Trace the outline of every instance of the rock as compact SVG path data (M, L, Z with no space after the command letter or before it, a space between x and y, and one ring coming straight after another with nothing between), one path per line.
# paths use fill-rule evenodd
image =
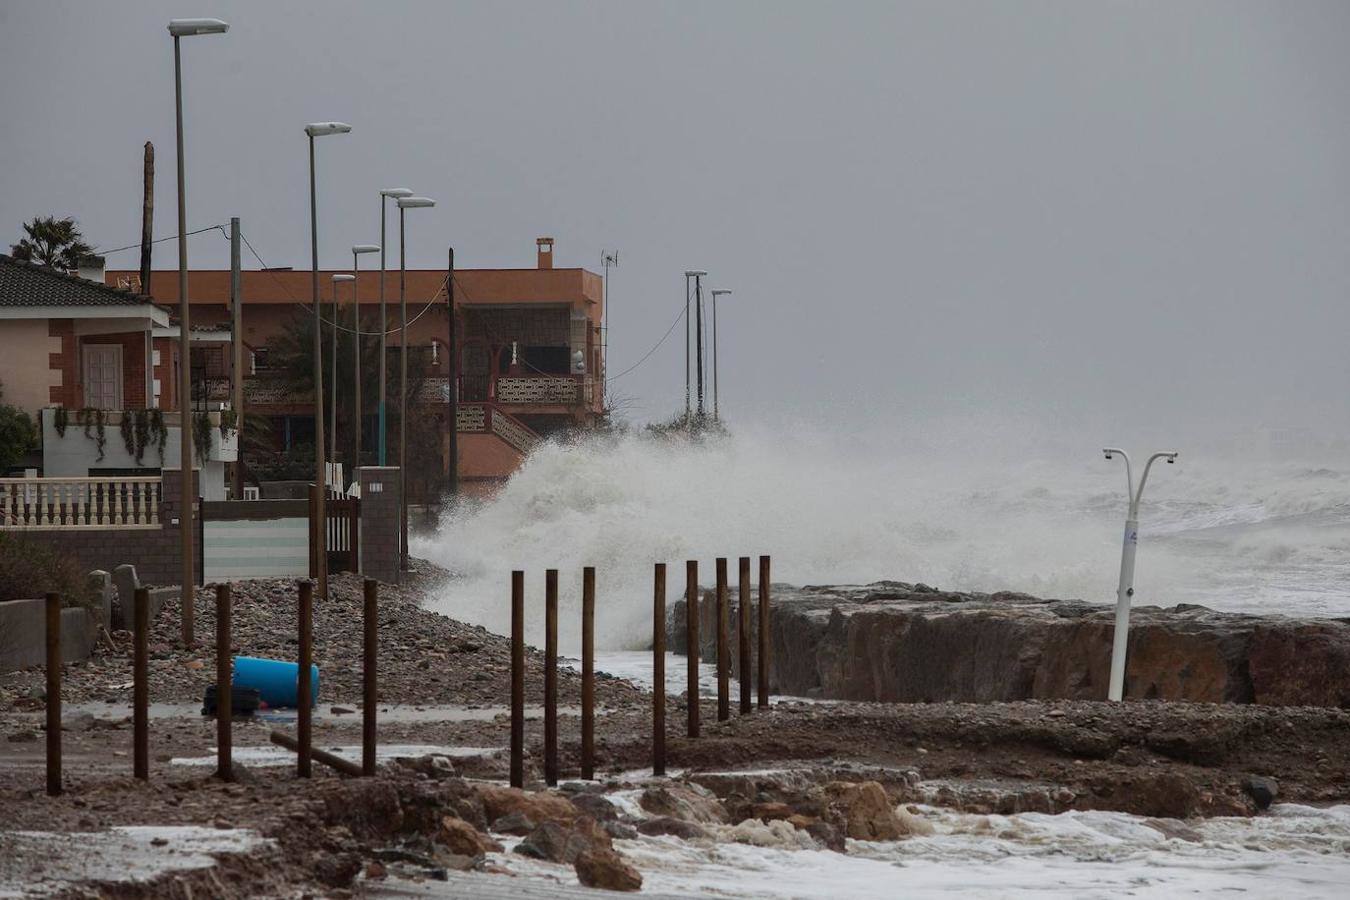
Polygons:
M519 811L508 814L494 821L490 830L495 833L523 836L528 834L535 829L536 823Z
M642 878L636 869L624 862L617 852L610 849L603 849L584 852L576 860L574 865L579 880L584 886L619 891L637 891L641 889Z
M584 792L570 796L571 803L582 813L591 817L600 822L616 820L619 813L618 808L611 802L604 797L596 793Z
M875 781L856 784L845 782L832 782L824 786L825 793L830 799L831 824L836 824L848 838L872 841L895 840L907 833L883 787Z
M92 730L96 727L96 719L91 713L79 713L72 716L65 717L62 722L62 730L72 732L84 732Z
M514 848L514 852L533 858L554 862L573 863L583 852L600 849L606 849L612 846L609 835L590 817L580 817L571 829L549 821L541 824Z
M366 880L384 880L387 876L387 870L383 863L377 860L373 860L366 864L364 875Z
M472 857L492 852L502 852L502 846L490 837L481 833L471 825L463 820L452 816L443 816L436 836L438 841L453 853Z
M456 771L452 761L447 757L440 755L429 755L418 757L400 757L395 760L399 766L422 774L437 780L455 777Z
M487 819L494 821L513 812L520 812L535 823L552 822L570 825L579 815L577 808L568 798L556 793L543 791L530 793L516 788L487 785L478 789Z
M650 814L657 816L667 816L702 823L725 823L728 819L727 812L721 801L707 789L695 784L673 782L666 785L646 789L639 799L639 805Z
M804 830L815 840L827 849L841 853L846 852L846 843L844 835L839 829L829 823L817 820L809 823Z
M1269 808L1278 795L1279 785L1276 779L1253 775L1246 778L1242 784L1243 789L1254 801L1258 809L1263 811Z
M761 802L752 804L749 809L749 817L763 821L788 820L793 816L793 810L786 803L776 802Z
M600 823L601 827L614 839L629 840L637 839L639 835L638 831L632 826L624 822L616 820L605 821Z
M387 782L369 779L353 780L323 786L324 822L330 826L339 825L346 826L356 835L363 838L387 837L400 831L404 825L404 817L397 789Z
M363 869L361 857L355 853L339 853L337 854L321 854L314 864L313 869L316 879L325 885L335 888L347 887Z
M332 706L330 709L330 713L334 715L348 715L356 713L354 709L338 706Z
M670 835L686 840L706 838L712 837L706 829L695 823L667 816L659 816L651 819L644 820L637 825L636 830L639 834L651 836Z
M7 741L14 743L22 743L33 742L38 739L37 733L31 730L22 730L8 734Z

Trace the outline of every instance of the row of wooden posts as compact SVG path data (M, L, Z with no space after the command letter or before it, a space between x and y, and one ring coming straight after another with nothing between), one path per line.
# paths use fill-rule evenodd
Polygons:
M313 759L351 776L372 776L376 772L378 581L365 579L363 602L363 715L361 765L312 747L313 580L298 581L297 729L295 738L273 730L270 740L297 753L297 775L310 778ZM62 792L61 595L46 594L46 793L55 796ZM232 733L231 584L216 585L216 675L217 777L232 782ZM148 589L136 590L133 618L133 776L140 780L149 779L148 656ZM511 708L510 785L524 786L524 571L513 571L511 605ZM558 658L558 571L546 570L544 776L550 787L558 782L557 662ZM654 774L664 775L666 760L665 729L666 563L654 566L653 619L653 716L652 757ZM587 780L594 778L594 656L595 568L583 569L582 642L581 775ZM700 729L698 677L700 660L698 562L686 562L686 649L688 661L688 737L697 739ZM727 559L716 559L718 720L730 717ZM750 557L739 558L739 611L740 713L751 713L751 606ZM759 556L758 706L768 707L770 568L769 556Z
M510 785L519 788L524 784L525 572L516 569L511 577L511 696ZM557 692L558 630L558 570L549 568L545 573L544 758L544 777L548 786L556 786L559 774ZM652 635L653 671L652 769L655 775L666 774L665 676L667 564L658 562L654 565ZM594 657L595 567L583 568L582 615L581 778L594 779ZM686 562L687 735L692 739L700 736L699 675L700 660L698 563L693 559ZM729 660L730 656L727 558L716 558L716 663L719 721L730 719ZM739 653L740 714L752 713L751 590L751 557L739 557L738 649ZM759 707L769 706L770 556L759 556L757 679Z

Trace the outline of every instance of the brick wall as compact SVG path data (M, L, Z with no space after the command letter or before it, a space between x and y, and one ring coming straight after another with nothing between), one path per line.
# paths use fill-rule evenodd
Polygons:
M60 372L60 384L51 386L49 390L51 403L73 409L79 409L83 406L79 383L77 360L77 341L74 331L74 322L70 319L49 319L48 324L50 337L60 338L61 348L59 352L49 353L49 369Z
M400 539L400 522L398 498L400 470L396 467L362 467L359 471L361 491L360 514L360 543L361 569L363 576L394 585L399 582Z
M80 340L81 347L92 345L116 345L122 347L122 373L123 409L146 409L146 337L144 332L116 334L83 336ZM80 370L78 380L82 383L83 372Z
M180 526L172 521L180 517L181 482L178 471L165 471L160 512L161 528L128 530L110 527L75 531L39 531L30 533L33 540L43 541L74 559L81 569L113 571L121 564L133 564L142 583L156 585L178 585L181 581L181 539ZM193 548L195 559L200 560L199 545L200 530L194 527ZM199 473L194 472L194 485L198 481ZM195 573L200 578L199 566Z

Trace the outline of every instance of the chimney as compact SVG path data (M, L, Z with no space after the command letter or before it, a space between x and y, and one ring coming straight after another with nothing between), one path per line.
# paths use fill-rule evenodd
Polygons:
M100 284L105 284L105 257L97 255L84 255L77 257L77 273L80 278L94 281Z
M536 240L538 253L538 269L553 269L553 249L554 239L550 237L541 237Z

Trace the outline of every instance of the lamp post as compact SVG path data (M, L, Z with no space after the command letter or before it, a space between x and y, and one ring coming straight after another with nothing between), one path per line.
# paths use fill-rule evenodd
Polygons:
M315 137L349 133L352 126L338 122L310 123L304 129L309 139L309 161L312 265L311 269L312 299L314 312L313 357L316 486L318 495L315 514L319 524L315 531L317 538L317 554L318 596L327 599L327 550L325 452L323 417L323 390L321 313L318 258L316 180L315 175Z
M338 322L340 311L340 303L337 286L341 283L355 282L355 275L345 273L336 273L331 276L332 282L332 320L330 324L331 344L329 403L329 420L331 431L331 442L333 463L335 470L339 459L339 451L337 409L337 377L339 348L338 337ZM343 487L343 479L338 478L338 488Z
M695 356L697 372L698 419L702 419L703 405L702 320L701 279L708 273L700 270L685 271L686 283L686 424L689 425L690 407L689 315L690 292L689 287L689 279L694 278L695 314L695 337L697 349Z
M717 314L717 300L719 296L732 294L730 289L714 289L710 291L712 298L712 318L713 358L713 393L714 421L720 421L719 402Z
M1130 459L1126 451L1116 448L1105 448L1103 452L1108 461L1117 453L1124 459L1126 467L1128 508L1124 534L1113 639L1113 647L1108 692L1109 701L1123 700L1123 692L1128 636L1130 606L1133 594L1133 581L1138 535L1138 510L1141 497L1152 465L1160 458L1172 465L1179 454L1175 451L1158 452L1149 457L1137 488L1134 486Z
M399 429L400 433L399 455L400 483L400 572L408 569L408 546L407 435L407 352L408 348L406 282L406 251L405 232L406 210L410 208L427 208L435 206L435 201L429 198L415 196L398 198L397 203L399 211L400 271L400 417Z
M353 401L355 430L352 479L356 481L356 470L360 465L363 432L361 363L362 343L361 319L359 313L359 282L353 282L353 308L354 369L353 373L354 396ZM359 276L359 255L369 253L377 252L381 249L378 245L362 244L352 246L353 260L353 277Z
M400 199L413 196L413 192L406 188L389 188L380 190L381 200L380 273L379 288L380 326L378 403L377 410L378 444L378 465L387 466L386 411L387 383L386 351L387 333L385 290L386 256L386 202L388 198Z
M220 19L208 18L172 19L167 27L173 39L176 114L177 184L179 270L178 284L179 302L179 355L180 465L181 471L180 522L182 569L181 601L183 642L189 647L194 644L194 606L195 576L193 504L195 497L193 485L193 447L191 410L190 309L188 300L184 140L180 41L182 37L226 33L230 25Z

